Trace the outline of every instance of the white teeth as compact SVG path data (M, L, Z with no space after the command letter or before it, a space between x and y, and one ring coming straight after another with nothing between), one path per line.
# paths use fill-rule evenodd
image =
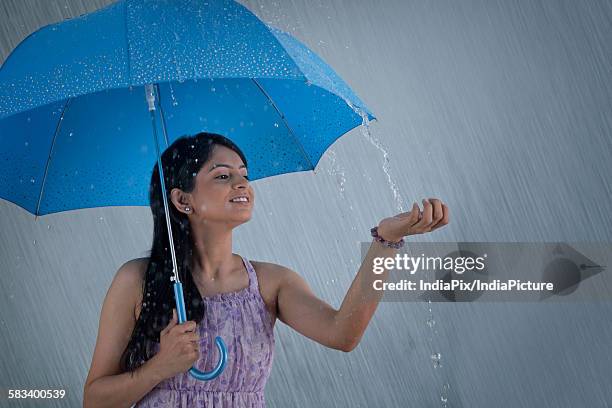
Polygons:
M240 197L230 200L232 202L248 202L248 199L245 197Z

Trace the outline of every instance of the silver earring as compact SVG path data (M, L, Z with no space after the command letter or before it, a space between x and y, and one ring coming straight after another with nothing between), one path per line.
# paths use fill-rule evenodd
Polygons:
M191 208L187 207L186 206L185 211L189 212L191 210L189 209Z

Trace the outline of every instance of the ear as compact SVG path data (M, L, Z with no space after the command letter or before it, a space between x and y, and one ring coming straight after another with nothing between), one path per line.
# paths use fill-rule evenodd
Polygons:
M173 188L171 192L170 199L171 197L172 204L178 211L188 215L193 213L193 205L191 205L191 195L182 191L178 188Z

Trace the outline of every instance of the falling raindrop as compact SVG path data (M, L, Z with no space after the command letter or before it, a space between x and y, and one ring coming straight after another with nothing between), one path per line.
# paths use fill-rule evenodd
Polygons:
M426 321L427 325L432 329L435 324L435 320L431 318Z
M383 170L387 177L389 185L392 191L399 212L404 212L403 203L404 201L395 182L391 176L390 171L390 163L388 151L383 146L378 138L374 137L370 131L368 115L362 108L355 106L349 101L345 99L345 101L352 110L362 117L361 133L366 139L380 151L383 153Z
M442 365L440 361L441 357L441 355L438 351L437 353L433 353L431 356L431 361L432 359L434 368L438 368L443 366Z
M346 198L344 195L346 179L344 170L341 168L336 159L336 154L334 150L330 149L328 151L328 157L330 157L331 165L331 169L327 171L331 177L335 175L340 189L340 191L343 197L343 202L346 202Z
M35 179L33 178L31 178L30 181L33 185L35 183Z

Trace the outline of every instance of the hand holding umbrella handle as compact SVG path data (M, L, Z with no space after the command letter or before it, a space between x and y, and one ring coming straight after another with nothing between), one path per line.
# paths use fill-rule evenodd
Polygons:
M183 324L186 320L186 312L185 308L182 284L179 279L174 243L169 212L169 208L165 185L165 180L162 163L155 116L155 112L156 92L154 84L145 84L145 96L150 114L157 156L158 168L168 234L174 274L171 279L174 283L174 289L176 305L176 309L178 314L178 322ZM227 352L226 345L218 335L215 340L220 358L215 368L211 371L207 372L203 372L193 367L189 370L190 375L199 380L210 380L219 376L224 369L227 361ZM166 142L168 140L163 119L162 126Z
M215 368L208 372L203 372L194 367L189 370L190 375L199 380L210 380L219 376L224 369L227 361L227 351L226 346L221 337L216 336L215 341L220 358ZM174 285L175 298L179 324L186 321L186 314L183 293L182 283L175 280Z

